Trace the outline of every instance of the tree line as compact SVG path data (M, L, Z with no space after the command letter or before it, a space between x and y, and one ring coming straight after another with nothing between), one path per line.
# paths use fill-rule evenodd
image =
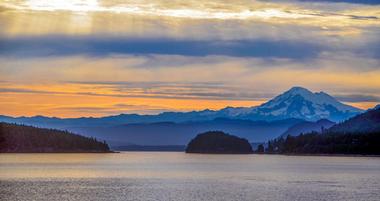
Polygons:
M279 138L272 140L268 141L267 146L264 150L264 146L259 146L258 152L265 153L292 154L351 154L374 155L380 155L380 132L351 133L347 132L346 133L338 132L323 132L325 133L310 132L312 133L302 134L298 136L290 136L290 135L285 138Z
M54 129L39 128L31 126L22 125L6 123L0 123L0 152L110 152L108 144L104 141L99 141L92 137L86 137L75 134L65 131Z

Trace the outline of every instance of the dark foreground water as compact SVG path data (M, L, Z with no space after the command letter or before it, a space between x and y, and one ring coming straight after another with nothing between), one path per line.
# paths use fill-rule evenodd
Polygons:
M183 201L188 200L225 201L277 200L281 201L312 200L320 200L369 201L380 200L380 158L348 157L325 157L250 155L202 155L178 153L132 152L125 152L117 154L0 154L0 200L40 200L59 201L66 200L70 201L103 200L158 200L167 201L174 200Z

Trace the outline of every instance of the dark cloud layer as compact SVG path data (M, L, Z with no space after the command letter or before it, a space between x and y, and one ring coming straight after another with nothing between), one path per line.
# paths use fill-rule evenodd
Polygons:
M261 40L209 41L202 41L167 39L115 38L100 37L60 36L41 36L37 37L26 37L4 38L0 38L0 54L10 56L22 57L29 56L53 56L83 54L94 56L106 56L112 54L158 54L173 55L196 56L219 55L241 57L268 57L289 58L302 59L314 57L321 51L320 45L307 42L283 40L279 41Z
M380 97L371 95L367 95L353 94L349 94L351 95L337 96L336 97L337 99L341 101L348 102L380 102Z
M302 60L316 58L323 52L350 52L361 57L369 57L376 58L380 57L380 40L372 40L369 42L363 42L355 46L347 46L347 44L333 45L319 41L291 40L275 40L263 39L241 40L182 40L166 38L135 38L95 36L75 36L50 35L44 36L5 37L0 38L0 55L18 58L33 57L60 56L85 55L96 57L105 57L115 54L144 55L154 54L163 55L200 56L206 56L213 55L239 57L274 58L284 58Z
M192 99L194 98L199 99L222 100L266 100L274 97L277 94L269 93L260 93L248 92L242 89L221 85L217 83L166 83L144 82L69 82L67 83L93 84L101 88L107 88L114 92L113 94L103 93L95 93L90 91L86 92L68 92L56 91L36 90L32 90L24 88L0 88L0 93L22 93L41 94L64 95L75 95L96 96L125 97L134 98L132 97L142 98L151 97L149 98L172 99ZM334 97L339 101L356 103L357 102L380 102L380 97L372 95L348 94L346 95L335 95ZM122 107L129 107L132 105L126 104L115 105L115 106ZM136 89L144 93L134 93Z

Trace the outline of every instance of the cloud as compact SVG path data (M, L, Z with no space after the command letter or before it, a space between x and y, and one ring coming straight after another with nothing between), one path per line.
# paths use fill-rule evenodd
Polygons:
M184 40L238 40L267 39L280 41L297 39L319 41L321 37L329 36L331 41L338 37L344 37L352 39L363 34L367 34L369 28L379 27L380 21L379 6L375 5L371 6L355 4L325 3L307 3L296 1L278 1L274 2L246 1L205 1L201 3L195 0L172 2L163 1L133 2L106 1L108 3L98 3L94 1L50 1L34 0L13 2L1 1L0 6L5 10L0 17L1 30L0 36L12 37L17 36L38 36L61 35L74 36L95 35L134 38L166 38Z
M49 91L41 86L33 86L38 89L34 89L22 88L26 86L19 86L8 88L6 87L0 88L0 93L28 94L63 95L88 96L99 97L139 98L162 99L196 99L203 100L201 99L210 100L265 100L274 96L274 94L268 93L245 92L238 89L237 87L229 86L225 84L216 85L212 83L200 83L162 82L158 83L140 82L66 82L69 84L61 83L61 86L70 85L76 89L76 91L63 91L52 87ZM117 104L118 107L130 107L133 105L127 104Z
M85 113L95 113L103 115L117 114L124 113L134 113L153 114L162 113L160 112L174 111L170 108L160 107L150 106L152 105L136 105L119 103L119 104L100 106L91 106L93 107L85 106L63 106L65 107L60 106L51 108L51 110L59 112Z
M127 38L119 37L83 37L75 36L71 37L63 36L44 36L42 37L26 37L4 38L0 39L1 48L0 49L0 54L4 55L17 57L22 55L32 57L59 56L65 56L81 54L92 56L108 56L114 54L134 54L138 55L149 54L177 55L192 56L199 56L216 55L240 57L272 57L300 59L314 57L321 51L319 45L307 42L295 41L245 40L223 41L208 40L204 41L163 39L162 38L152 39Z
M25 88L0 88L0 93L22 93L39 94L65 94L61 92L48 91L38 90L32 90Z
M76 117L81 116L102 116L110 114L127 113L158 113L165 110L182 111L209 109L218 109L228 106L251 106L258 105L293 86L298 85L308 88L313 91L324 91L345 101L374 101L374 99L353 97L345 97L349 94L358 94L376 97L380 92L380 71L378 59L357 57L351 54L326 52L315 58L306 60L298 60L279 58L261 58L218 56L207 56L203 57L168 55L112 55L108 57L68 56L36 58L32 57L14 59L0 56L0 81L0 107L3 114L18 115L33 115L40 114L54 116ZM360 104L363 109L373 106L370 104ZM131 105L147 105L139 108ZM66 108L61 110L53 108ZM100 108L98 113L96 108Z
M288 18L293 19L315 17L315 13L305 10L296 9L297 1L287 1L279 3L279 1L266 2L256 1L252 3L234 2L236 3L210 1L206 3L201 4L197 1L188 1L179 3L175 2L166 3L161 1L139 2L130 2L121 4L112 0L107 4L99 4L97 0L74 0L63 2L59 0L51 0L47 2L42 0L32 0L34 1L10 3L4 1L1 5L7 8L24 11L45 12L58 12L63 11L77 13L75 12L86 13L106 13L123 14L137 16L170 17L175 18L206 19L214 19L227 20L236 19L243 20L277 18ZM376 0L318 0L321 2L340 2L357 3L370 4L375 5L380 3ZM334 15L330 13L322 16ZM307 0L301 0L301 2L307 2Z
M4 7L9 10L0 17L0 23L3 27L0 31L0 54L4 56L23 57L67 56L82 55L105 57L115 54L125 54L146 55L150 54L196 56L218 55L223 56L268 58L273 57L279 58L304 59L314 58L326 51L347 51L362 57L379 57L380 14L378 6L348 5L319 3L315 4L295 1L281 2L257 2L253 3L241 2L217 2L211 1L200 4L196 1L172 2L157 1L141 3L128 3L121 5L116 1L111 1L105 4L77 1L72 1L65 3L58 1L45 2L36 0L32 3L20 2L13 4L6 2L0 3ZM235 16L248 15L257 16L242 19ZM82 12L77 9L89 8ZM55 12L43 10L50 8ZM128 14L121 12L128 9ZM222 17L230 16L228 20ZM118 8L114 12L111 8ZM158 16L151 17L152 13ZM150 10L156 11L146 13Z
M362 57L380 58L380 38L379 40L380 29L376 27L368 28L358 36L351 36L352 33L357 32L356 26L352 26L343 31L339 28L328 27L314 28L290 25L283 25L275 26L258 24L254 26L242 24L238 26L231 24L231 30L210 30L209 27L220 27L206 24L196 29L196 33L202 33L198 36L187 36L189 30L180 30L182 38L170 35L164 35L152 36L143 34L131 36L130 35L120 36L109 34L75 35L52 34L44 35L24 35L0 37L0 55L10 57L42 57L84 55L96 57L105 57L117 54L138 55L147 55L151 54L193 56L202 57L212 55L239 57L276 58L286 58L302 60L318 57L323 52L346 52Z
M216 109L228 106L249 106L256 105L295 85L300 85L315 91L325 91L346 102L376 101L380 92L380 20L379 6L376 1L365 0L360 2L355 0L307 1L192 1L149 1L121 3L115 0L99 3L95 0L49 1L36 0L32 1L0 1L0 94L0 110L12 114L61 114L67 116L76 116L101 113L116 113L122 111L152 112L156 110L188 110L209 108Z
M352 94L351 94L347 95L340 95L334 96L339 100L345 102L380 102L380 98L379 96L371 95Z

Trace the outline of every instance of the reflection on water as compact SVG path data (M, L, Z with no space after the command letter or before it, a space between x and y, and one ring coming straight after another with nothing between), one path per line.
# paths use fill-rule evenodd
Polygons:
M291 156L249 155L202 155L178 153L126 152L118 154L0 154L0 190L1 200L209 200L339 200L380 200L380 158L348 157L313 157Z

